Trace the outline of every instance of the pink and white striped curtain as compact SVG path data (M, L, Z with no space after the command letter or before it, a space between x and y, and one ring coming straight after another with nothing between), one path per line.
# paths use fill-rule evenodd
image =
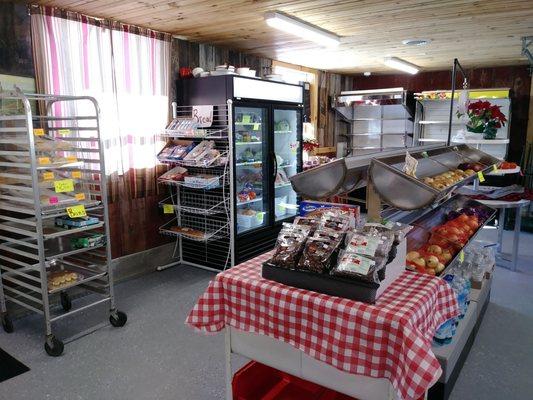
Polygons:
M105 150L106 172L111 178L110 193L115 199L119 186L124 187L134 198L155 192L155 159L156 149L159 145L156 134L167 125L169 115L170 35L94 18L49 7L33 6L31 18L32 35L38 90L43 93L69 95L88 95L97 98L101 112L101 132ZM62 111L58 108L53 111L60 116ZM83 116L83 110L76 111Z

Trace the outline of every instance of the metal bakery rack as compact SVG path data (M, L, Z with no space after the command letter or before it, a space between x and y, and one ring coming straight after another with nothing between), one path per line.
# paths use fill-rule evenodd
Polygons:
M99 107L93 97L83 97L25 94L16 89L12 91L0 91L0 309L3 328L8 333L13 332L13 324L7 312L6 301L43 315L45 324L45 351L53 357L63 353L64 345L53 333L52 326L55 322L104 304L108 305L110 323L116 327L124 326L127 319L126 314L117 310L115 303L112 272L105 168L99 121ZM85 291L93 293L79 300L81 305L73 304L71 297ZM88 334L89 330L78 334L69 340ZM54 307L58 296L62 307ZM39 109L42 115L36 114Z
M172 219L159 228L160 234L177 237L173 255L174 261L166 265L160 266L158 271L180 264L189 265L218 272L234 265L233 245L234 239L232 198L233 194L232 181L232 133L231 122L232 104L229 100L227 104L200 106L179 106L174 109L174 118L161 137L167 140L167 147L177 144L184 146L197 146L201 143L209 143L214 155L207 159L190 158L173 155L169 156L158 155L159 162L168 164L172 167L183 167L187 174L179 180L165 179L163 174L158 180L160 184L168 186L169 196L163 200L159 204L165 214L172 215ZM197 117L200 109L208 114L207 120ZM201 126L209 125L206 129Z

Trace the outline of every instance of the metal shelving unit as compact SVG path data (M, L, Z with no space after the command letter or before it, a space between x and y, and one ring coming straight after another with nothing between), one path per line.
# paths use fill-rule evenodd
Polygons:
M193 141L196 145L205 140L213 141L213 149L220 153L220 157L211 165L198 165L192 160L158 159L173 166L181 166L187 169L187 177L207 175L217 178L217 184L206 182L169 181L161 178L157 180L159 184L167 186L170 195L158 204L164 213L172 215L172 219L159 228L161 234L175 237L176 241L173 255L174 261L166 265L160 266L158 271L180 264L189 265L218 272L234 265L234 227L232 200L233 196L232 175L232 103L230 99L225 105L201 106L213 108L209 129L203 129L195 118L195 106L179 106L175 108L173 122L168 126L182 126L188 129L166 129L162 137L168 140L167 145L184 140Z
M45 323L45 351L52 356L59 356L64 351L64 343L53 334L52 323L105 303L109 305L111 325L118 327L126 324L127 316L116 309L113 286L106 179L103 151L99 129L99 109L95 98L84 97L25 94L17 90L0 92L0 309L3 327L6 332L13 332L13 325L7 312L6 301L43 315ZM76 287L97 294L82 306L74 308L68 292ZM57 293L64 312L57 312L52 305ZM87 242L95 238L93 245L80 246L78 241ZM31 108L42 111L44 115L35 115ZM77 115L81 108L86 115Z

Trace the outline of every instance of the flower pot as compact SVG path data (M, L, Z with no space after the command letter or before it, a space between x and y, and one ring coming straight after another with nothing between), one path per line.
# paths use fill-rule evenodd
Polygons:
M496 139L497 129L494 123L490 122L489 122L484 125L483 135L483 139L488 140L492 140Z

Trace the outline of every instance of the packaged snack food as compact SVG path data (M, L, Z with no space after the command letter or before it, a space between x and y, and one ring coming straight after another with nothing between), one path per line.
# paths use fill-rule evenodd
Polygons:
M309 200L305 200L300 203L300 216L315 216L320 217L328 211L340 212L344 214L349 216L350 222L350 227L352 228L360 224L360 207L357 205L334 203L324 202Z
M187 169L179 166L174 168L173 168L162 175L157 179L160 181L182 181L187 174Z
M308 217L296 217L293 223L296 225L304 226L308 226L310 229L310 234L311 234L315 231L318 226L320 222L320 218Z
M289 269L295 269L299 259L309 233L310 228L306 226L299 226L287 223L283 223L283 227L278 236L273 255L269 262L278 266Z
M334 216L326 214L322 216L320 221L319 228L323 228L330 229L341 232L346 232L349 227L349 218L342 216Z
M345 234L342 232L330 229L322 228L318 228L314 233L313 237L323 239L330 240L334 242L339 246L340 246L344 238Z
M398 244L403 241L406 235L412 228L412 226L404 224L397 222L390 222L390 221L383 224L381 223L367 223L363 228L363 232L369 231L373 229L382 232L392 232L394 235L394 244Z
M372 257L379 256L384 257L388 255L388 251L390 251L391 242L387 243L381 235L375 235L353 232L348 234L346 244L347 242L346 252L353 253Z
M322 273L330 269L331 265L336 257L335 251L337 251L339 242L323 238L312 237L307 240L302 255L298 264L298 269L308 270L313 272Z
M379 283L380 281L379 271L384 268L385 262L384 258L379 258L371 259L359 254L349 253L345 251L340 255L338 264L331 270L331 275L336 276L349 278L366 282Z

